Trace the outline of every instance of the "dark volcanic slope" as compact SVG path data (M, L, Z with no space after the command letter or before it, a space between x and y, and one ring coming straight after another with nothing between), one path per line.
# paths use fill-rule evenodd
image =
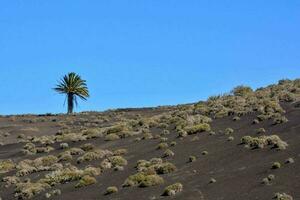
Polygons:
M173 158L165 159L176 165L178 170L173 173L161 176L165 179L165 184L146 188L121 188L122 184L129 175L136 173L135 165L138 160L162 156L164 150L155 150L159 140L143 140L135 142L133 137L108 142L101 138L69 144L74 147L89 142L102 149L112 149L126 148L129 152L124 156L129 164L121 171L107 170L97 178L97 184L77 189L74 188L75 182L57 186L62 190L62 195L52 198L65 200L82 199L170 199L161 195L165 186L178 182L182 183L184 187L183 191L174 197L178 199L207 199L211 200L222 199L272 199L275 192L284 192L290 194L296 199L300 199L300 165L298 164L300 157L300 108L296 108L294 104L285 104L286 117L290 120L286 123L274 126L270 120L253 125L251 121L255 118L256 113L245 115L238 121L234 121L229 117L214 120L211 125L216 134L200 133L196 135L190 135L182 139L176 138L177 134L170 127L171 134L166 136L170 141L176 141L177 145L169 148L176 154ZM280 151L268 147L263 149L248 149L239 144L241 137L245 135L257 136L256 129L264 127L267 135L276 134L290 145L286 150ZM17 162L25 158L20 151L24 144L18 143L4 145L0 147L0 159L12 159ZM13 127L7 118L1 118L1 128L11 132L10 138L16 138L15 129L20 126L24 128L28 123L23 122L24 117L16 117ZM54 125L58 122L34 122L29 125L40 128L37 134L51 134L59 129ZM150 116L162 112L158 109L152 110L143 110L125 111L132 116L137 114ZM6 200L13 199L13 187L5 188L3 183L1 189L1 197ZM229 127L233 129L234 141L227 141L228 136L218 132ZM119 193L111 195L103 195L107 187L113 185L119 187ZM262 179L270 174L274 174L276 178L269 186L261 183ZM282 163L282 168L274 170L270 168L275 161ZM197 156L197 160L191 164L187 162L191 155ZM291 157L295 160L295 164L284 164L285 160ZM57 148L49 154L57 155L61 150ZM43 192L34 199L45 199ZM151 133L161 133L161 129L152 129ZM87 164L99 165L100 161L93 161ZM210 178L215 178L217 182L210 185ZM202 151L207 151L209 155L201 155ZM40 154L36 156L27 156L26 158L37 157L45 154ZM59 121L61 117L57 117L57 121Z
M286 80L279 81L279 85L273 85L254 91L250 88L242 86L235 88L231 94L213 97L204 102L178 106L137 109L114 110L100 113L90 112L73 115L44 115L4 116L0 117L0 180L0 197L4 200L17 199L33 199L42 200L48 198L58 200L86 200L113 199L130 200L134 199L147 200L161 199L208 200L261 200L276 199L283 200L300 199L300 79L294 81ZM180 183L184 186L182 191L171 197L163 195L165 187L175 183ZM111 186L119 188L117 193L106 195L106 189ZM132 187L122 187L127 178L135 174L139 175L127 183ZM275 193L286 194L284 198L274 198ZM167 148L170 155L173 151L174 156L163 157ZM59 189L60 195L51 195L54 189ZM169 146L164 149L158 149L164 142ZM272 168L275 162L279 163L276 169ZM83 187L74 187L80 183Z

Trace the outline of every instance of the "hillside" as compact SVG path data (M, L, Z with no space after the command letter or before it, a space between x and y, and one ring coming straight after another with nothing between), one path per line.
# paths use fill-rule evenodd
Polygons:
M300 126L300 80L282 80L276 84L254 90L244 86L235 87L230 94L210 97L207 101L193 104L152 108L111 110L104 112L86 112L73 115L24 115L0 117L0 180L0 196L2 200L19 199L61 199L66 200L131 199L152 200L156 199L213 200L259 200L278 199L283 200L300 199Z

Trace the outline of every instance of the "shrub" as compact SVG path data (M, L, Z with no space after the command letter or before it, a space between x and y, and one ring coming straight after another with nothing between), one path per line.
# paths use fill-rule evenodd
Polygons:
M267 131L263 128L258 128L260 129L257 129L256 133L259 134L267 133L265 132Z
M159 176L155 174L149 174L151 175L146 174L143 172L139 172L139 173L129 176L125 181L123 185L123 187L129 187L133 186L146 187L158 185L163 183L164 182L162 178Z
M225 131L225 135L228 135L233 133L235 131L231 128L226 128Z
M211 130L210 125L206 123L201 123L203 124L200 124L192 126L186 127L185 129L188 135L195 134L201 132L209 131Z
M51 187L46 183L35 183L27 182L25 183L17 183L16 186L15 193L15 197L18 199L30 199L34 197L36 195Z
M9 172L10 171L14 169L15 167L15 165L13 161L11 160L4 160L0 161L0 174Z
M111 156L113 157L108 157L109 162L113 163L112 164L112 166L126 166L128 163L126 159L125 159L121 156Z
M164 149L168 148L168 144L164 142L163 142L159 144L156 149Z
M120 139L120 137L116 134L112 133L110 134L105 136L105 141L112 141Z
M166 135L170 134L170 131L165 129L165 130L162 131L161 135Z
M236 116L234 118L233 116L233 121L239 121L240 119L240 117Z
M274 117L273 123L274 125L279 124L285 123L289 121L288 120L285 116L279 116L275 118Z
M85 153L82 149L78 148L73 148L69 149L70 154L73 155L83 155Z
M162 142L167 142L168 140L169 139L165 137L161 137L160 140Z
M171 147L172 145L172 147L177 145L178 144L174 141L173 140L170 144Z
M52 198L50 197L61 195L61 190L59 189L55 189L51 191L46 193L45 196L47 198Z
M194 156L190 156L189 158L189 162L194 162L198 159Z
M114 151L113 150L113 155L118 156L124 155L127 154L128 150L127 152L127 149L118 149Z
M95 148L93 144L89 143L87 143L82 145L81 144L80 148L85 151L90 151L94 149Z
M274 195L274 199L277 200L293 200L293 197L292 196L285 193L277 193Z
M88 140L90 138L98 138L103 136L103 134L101 130L101 129L96 128L92 128L90 129L85 130L81 133L85 136L87 136Z
M267 178L263 178L262 180L262 184L267 185L271 184L270 183L269 179Z
M170 185L165 188L163 195L168 196L173 196L182 191L183 189L183 185L180 183L177 183Z
M265 135L257 137L245 136L241 138L241 143L244 144L248 145L253 148L263 148L267 145L271 145L275 148L279 149L280 150L285 150L288 145L288 144L280 139L279 136L276 135L266 136L263 136Z
M147 187L163 184L164 182L163 178L159 176L154 174L155 175L149 175L145 176L144 181L143 179L139 185L139 187Z
M271 175L268 175L268 177L262 179L262 184L269 185L270 185L270 182L275 179L275 176L273 174L269 174Z
M253 93L253 91L251 87L247 86L240 85L242 86L238 86L233 89L232 92L235 96L240 96L244 97L245 96Z
M80 180L75 186L77 188L78 188L91 185L96 183L97 182L95 178L88 175L84 175L86 176L83 176Z
M178 137L186 137L188 135L187 131L183 130L184 129L180 129L176 132L178 132Z
M68 143L61 143L60 146L61 149L65 149L69 148L69 147Z
M227 140L229 141L233 141L234 139L234 137L233 136L229 136Z
M176 171L176 168L174 164L168 162L164 162L166 163L152 165L150 168L150 169L153 168L155 170L157 174L168 174L173 172Z
M277 169L281 168L281 164L278 162L274 162L272 165L272 169Z
M66 151L64 152L63 152L58 155L59 161L70 161L74 158L73 157L70 152L71 151Z
M153 138L153 135L150 133L144 133L142 138L140 139L144 140L151 139Z
M104 194L109 195L115 193L119 192L118 191L118 188L115 186L111 186L106 189L106 193Z
M216 183L217 181L215 180L217 179L211 178L209 182L209 183L213 184L211 183Z
M8 186L14 185L21 182L20 178L19 178L15 176L5 176L7 177L2 178L2 182L6 183L5 184L5 187L10 187Z
M287 164L291 164L295 162L293 158L289 158L284 162Z
M175 153L169 149L168 149L164 152L163 157L171 157L175 155Z
M103 158L105 156L112 155L112 152L105 150L93 150L95 151L91 151L86 153L77 159L77 163L87 162L90 161L97 160Z
M191 140L192 142L197 141L200 139L198 136L194 136Z

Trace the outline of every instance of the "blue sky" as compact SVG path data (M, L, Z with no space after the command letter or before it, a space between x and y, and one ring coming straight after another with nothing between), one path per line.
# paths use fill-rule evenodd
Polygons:
M49 1L33 0L0 0L0 77L1 83L0 114L65 112L64 97L51 90L59 78L67 72L75 71L86 79L92 96L87 102L81 102L76 111L89 110L103 110L111 108L152 106L193 102L205 99L209 96L230 91L232 87L242 84L249 85L255 88L273 83L282 78L300 78L300 1L296 0L283 1L279 0L253 0L249 1L231 0L202 0L108 0L53 0Z

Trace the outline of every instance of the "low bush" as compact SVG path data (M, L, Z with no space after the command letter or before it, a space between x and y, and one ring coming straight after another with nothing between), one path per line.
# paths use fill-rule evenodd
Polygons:
M183 189L183 185L180 183L177 183L170 185L165 188L163 195L168 196L173 196L182 191Z
M111 186L106 189L106 193L104 194L109 195L115 193L119 192L118 191L118 188L115 186Z
M120 137L116 134L112 133L110 134L105 136L105 141L112 141L120 139Z
M175 155L175 153L169 149L168 149L164 152L163 157L171 157Z
M108 157L109 163L110 161L113 167L118 166L126 166L128 163L126 159L125 159L121 156L110 156L112 157Z
M263 148L268 145L273 145L271 146L277 149L282 150L286 149L288 145L285 141L281 140L279 136L275 135L267 136L263 135L258 137L245 136L241 138L241 143L244 144L248 145L253 148Z
M192 126L186 127L185 130L186 131L188 135L195 134L201 132L209 131L211 130L210 125L206 123L201 123L203 124L200 124Z
M293 197L292 196L285 193L277 193L275 194L273 199L278 200L293 200Z
M272 169L277 169L281 168L281 164L278 162L274 162L272 165Z
M74 186L77 188L88 186L96 183L97 182L95 178L91 176L87 175L86 175L84 176L80 179L80 181Z
M12 160L8 159L10 160L4 160L0 161L0 174L5 173L6 173L13 170L15 168L15 164Z

